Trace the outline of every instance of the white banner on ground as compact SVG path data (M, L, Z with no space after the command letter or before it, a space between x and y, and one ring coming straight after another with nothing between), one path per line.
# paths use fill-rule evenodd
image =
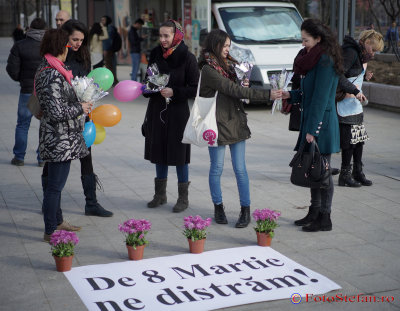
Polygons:
M304 297L307 294L322 294L333 290L340 289L339 285L319 274L295 262L269 247L250 246L246 247L216 250L205 252L201 254L187 254L116 263L78 267L66 272L66 276L85 304L90 311L173 310L188 310L192 311L201 310L212 310L225 307L278 299L288 299L288 305L293 294L298 294Z

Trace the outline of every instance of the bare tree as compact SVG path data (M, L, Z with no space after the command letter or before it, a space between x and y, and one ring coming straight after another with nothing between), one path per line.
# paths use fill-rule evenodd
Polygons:
M397 18L400 14L400 0L379 0L379 1L382 5L386 13L391 19L391 21L396 21Z
M375 11L373 7L373 3L372 0L368 0L369 6L369 10L372 15L374 18L377 26L380 33L382 33L382 31L379 19L375 13Z

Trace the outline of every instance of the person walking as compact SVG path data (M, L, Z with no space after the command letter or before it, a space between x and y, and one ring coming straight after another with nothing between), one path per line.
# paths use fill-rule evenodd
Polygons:
M12 35L14 42L14 43L21 40L25 39L25 34L21 24L18 24L16 28L13 30Z
M102 67L104 63L103 60L103 45L102 41L108 39L108 32L104 24L98 23L94 23L91 28L89 33L90 51L91 63L93 67L93 69L100 67Z
M189 115L188 98L195 98L199 76L196 58L188 49L183 40L184 34L181 25L172 19L161 25L159 30L160 44L151 51L149 62L149 66L156 64L161 74L170 74L169 82L166 87L159 92L143 95L150 98L148 105L142 130L145 137L145 151L144 158L155 164L156 174L154 181L155 193L153 199L146 205L150 208L157 207L167 202L166 187L167 187L168 167L175 165L178 179L178 198L172 212L181 212L189 207L188 194L189 182L190 145L181 143L183 134Z
M68 36L69 51L65 61L65 63L72 72L73 76L87 76L91 68L88 44L88 32L86 26L82 23L76 20L70 20L63 24L62 29L67 32ZM80 158L81 168L81 180L86 202L85 207L85 215L88 216L111 217L113 213L103 208L97 200L96 191L96 185L98 182L98 177L94 172L92 160L91 148L88 148L88 152L85 156ZM48 167L47 163L44 167L42 177L42 185L45 192L47 186L48 172ZM87 116L85 122L89 120Z
M302 76L301 90L282 91L282 99L290 99L290 103L301 102L301 122L299 135L295 150L297 151L301 144L317 142L321 153L330 161L331 154L339 151L339 128L337 115L335 111L335 98L339 75L343 72L343 68L340 47L335 36L329 28L317 19L306 19L301 26L301 34L304 48L294 63L294 72ZM330 175L329 187L325 189L317 188L311 190L311 204L307 216L295 222L296 225L303 226L302 230L307 232L324 231L332 231L331 212L331 207L334 190L333 180Z
M141 42L146 37L142 36L139 36L137 32L137 31L141 29L144 24L143 20L139 18L135 22L130 28L128 36L128 38L130 45L130 51L132 63L132 67L131 80L137 81L137 75L141 58Z
M43 113L40 123L40 153L48 168L47 183L43 199L43 210L45 229L43 240L49 243L51 234L56 230L79 231L81 228L64 221L60 204L61 193L67 180L70 168L71 161L86 156L88 152L82 133L84 125L83 114L89 112L92 103L80 103L71 85L72 74L64 65L68 52L68 33L61 29L51 29L45 33L40 50L40 55L44 58L36 71L35 82L36 93Z
M26 35L26 39L18 41L14 44L10 52L7 62L6 71L13 80L19 82L21 87L20 92L18 105L17 122L15 133L15 143L13 149L14 158L10 161L12 165L23 166L26 153L28 138L28 133L32 118L32 114L27 106L29 99L33 92L34 80L34 76L37 68L41 62L42 58L40 55L40 47L41 41L45 32L46 24L44 20L40 18L35 18L31 23ZM39 167L45 165L40 157L39 148L37 150L37 159Z
M359 187L372 185L372 181L367 179L363 171L363 164L362 160L364 143L369 139L363 122L364 116L362 103L367 101L361 89L364 78L369 81L372 76L372 72L366 71L368 61L374 56L375 52L383 50L384 42L381 34L372 29L363 31L359 36L358 42L349 36L345 37L342 47L344 63L344 73L339 80L338 89L346 93L346 97L337 103L337 110L339 118L340 134L340 146L342 150L342 164L338 182L339 186ZM351 164L352 157L353 159L353 171Z
M226 32L217 29L211 31L205 40L205 46L201 53L199 64L201 71L200 91L199 95L203 97L213 97L218 90L216 106L216 117L218 132L218 147L208 147L211 165L209 172L209 184L212 201L214 205L214 217L217 224L227 224L228 222L225 214L220 181L223 170L225 149L228 145L230 149L232 163L240 196L240 214L235 226L239 228L247 227L250 222L250 197L249 182L245 160L245 152L246 140L250 138L251 133L247 123L247 117L241 99L260 100L269 100L269 92L248 88L248 81L244 82L247 87L240 86L233 66L238 62L229 55L231 42L230 38Z

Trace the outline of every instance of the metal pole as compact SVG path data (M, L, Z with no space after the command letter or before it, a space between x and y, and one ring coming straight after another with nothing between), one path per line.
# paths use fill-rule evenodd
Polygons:
M343 36L347 35L348 34L349 14L348 7L349 9L349 0L344 0L344 18L343 22L344 26L343 31Z
M351 13L350 30L350 36L353 37L354 37L355 32L355 28L356 10L356 0L351 0Z
M336 15L337 17L336 10L336 0L331 0L331 12L330 23L330 27L332 31L336 31L337 30L336 23Z
M343 18L344 8L344 0L339 0L339 5L338 22L338 40L341 45L343 42L343 37L344 22Z

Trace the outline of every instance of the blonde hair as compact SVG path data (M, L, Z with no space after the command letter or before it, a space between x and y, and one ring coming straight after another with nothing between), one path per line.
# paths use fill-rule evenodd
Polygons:
M359 37L359 41L364 42L367 40L369 40L369 42L372 46L375 51L382 51L384 47L384 43L382 34L372 29L368 30L365 30L360 33Z

